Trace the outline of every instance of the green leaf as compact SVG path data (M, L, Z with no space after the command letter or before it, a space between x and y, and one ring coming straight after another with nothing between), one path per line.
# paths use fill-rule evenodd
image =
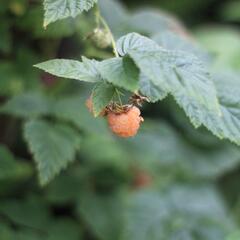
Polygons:
M238 1L229 1L225 3L224 3L221 8L221 15L224 20L228 21L232 21L239 22L240 20L240 2Z
M128 207L126 213L126 225L122 239L141 240L145 240L149 239L154 240L162 240L167 239L172 240L176 239L203 240L224 240L227 234L231 232L234 228L231 219L228 218L223 204L218 193L213 187L209 186L204 187L173 185L170 188L163 192L149 191L144 191L133 193L129 200Z
M49 113L51 108L51 101L39 93L26 93L24 94L18 95L13 97L2 106L0 108L0 113L3 113L25 118L36 117L43 115L45 115Z
M23 18L22 17L19 21L18 25L21 30L27 31L32 33L35 38L47 38L56 39L73 35L75 31L75 28L71 19L68 19L64 21L58 21L50 25L47 29L43 29L42 25L38 23L42 22L43 14L43 9L41 5L37 5L35 6L31 6L26 13Z
M132 50L138 49L142 51L147 51L151 52L152 51L159 50L159 45L155 42L148 38L141 35L137 33L130 33L120 38L117 42L117 48L120 55L123 56L127 54Z
M205 137L206 146L203 148L197 147L183 140L182 135L180 135L169 125L164 122L159 123L157 122L151 122L146 119L145 122L144 127L140 133L133 139L124 140L125 147L132 155L134 159L138 159L138 163L144 167L156 173L160 180L166 175L178 178L180 177L186 179L215 179L235 169L240 163L240 150L235 146L229 143L222 142L216 138L216 142L213 146L209 146L210 144ZM206 132L204 136L206 137Z
M30 165L25 162L19 160L17 161L12 154L5 146L1 145L0 146L0 181L7 180L15 180L24 179L30 177L32 174L32 169Z
M197 58L193 56L180 51L169 51L160 47L153 41L136 33L132 33L121 38L118 42L118 47L120 54L129 54L144 75L148 78L151 83L159 88L164 92L172 94L177 102L183 109L195 127L199 127L210 114L221 115L220 109L214 85L208 73Z
M95 134L89 134L84 140L82 144L82 148L81 153L88 162L93 162L94 164L98 164L111 166L115 166L119 169L123 169L125 170L129 168L129 166L132 162L131 156L128 155L128 152L126 152L126 149L121 146L118 141L113 135L109 134L109 129L108 132L104 134L99 134L95 132ZM96 151L92 151L93 148ZM98 153L96 156L96 152Z
M144 34L150 35L165 31L171 29L182 28L181 24L180 23L176 18L165 12L154 9L148 8L149 9L144 9L138 10L131 14L128 20L127 19L127 23L130 29L132 29L137 32Z
M120 239L119 237L123 228L124 222L124 199L123 195L118 194L112 195L101 196L91 193L85 192L87 193L82 194L79 200L78 210L80 217L84 219L91 228L93 232L99 239L104 240Z
M104 18L108 24L114 36L119 36L119 37L126 33L124 30L124 24L129 17L128 12L124 5L119 1L107 0L99 0L98 3L101 13L101 14Z
M212 114L209 117L204 123L205 126L217 136L221 138L226 138L240 146L240 90L239 92L240 86L240 80L238 72L225 72L214 75L214 78L220 104L221 108L222 116L219 118Z
M239 42L240 35L238 30L229 26L230 27L216 26L208 26L204 28L200 28L196 33L197 38L204 48L205 48L215 56L214 61L214 67L220 71L227 68L240 69L240 64L239 60L240 56L240 40Z
M51 60L35 65L35 67L36 67L58 77L68 78L82 81L91 82L96 82L100 80L96 69L97 63L95 60L91 61L85 58L83 58L83 62L75 61L77 60L57 59Z
M140 77L140 88L141 92L144 96L148 97L148 99L152 102L156 102L160 100L162 100L167 96L167 92L162 90L161 87L155 85L150 81L148 77L147 77L143 74L141 74Z
M83 218L98 238L101 239L148 240L163 240L167 239L172 240L179 239L183 240L187 239L192 240L225 240L226 235L235 229L231 219L227 216L225 208L218 193L214 187L210 185L202 186L190 185L171 185L171 187L161 191L152 190L146 191L133 191L125 197L121 194L110 195L90 194L85 192L79 199L79 203L78 208L81 219Z
M115 93L115 87L111 84L103 82L98 84L94 87L92 94L93 112L95 117L97 117L104 109L110 102L113 98Z
M200 59L204 61L209 61L210 56L208 55L207 51L200 47L197 42L193 39L188 38L186 37L182 37L170 31L163 31L163 32L156 34L151 38L156 42L162 47L168 50L174 50L187 52L194 55Z
M228 236L226 240L236 240L240 239L240 231L237 231L233 233Z
M104 61L99 64L99 70L103 79L107 80L108 82L112 83L117 86L133 92L139 89L139 71L135 64L134 63L131 58L127 57L123 57L125 58L115 58L109 59Z
M12 46L12 40L11 36L9 20L7 19L0 18L0 33L1 37L0 46L0 52L7 53L7 55L10 51Z
M0 208L1 215L8 217L13 223L25 226L31 228L33 228L41 230L46 229L49 223L49 213L48 208L45 202L42 201L40 197L34 196L29 196L18 200L13 198L11 199L5 199L1 201Z
M44 8L45 12L44 17L44 27L51 23L64 18L71 17L75 18L76 16L84 11L87 11L93 7L93 5L98 1L96 0L44 0Z
M67 164L73 161L75 156L76 151L79 147L80 142L80 138L78 134L71 128L65 125L61 124L51 124L45 121L41 120L33 120L26 123L24 129L24 135L27 142L31 151L34 155L34 159L37 165L37 168L39 172L39 178L41 185L45 185L57 175L62 169L66 168Z
M74 240L79 240L81 235L80 227L78 223L69 218L59 218L58 220L54 220L52 224L50 225L48 229L49 235L47 239L48 240L67 240L65 239Z
M72 97L67 97L56 101L53 107L51 114L61 120L63 120L72 123L81 130L83 130L89 133L96 133L100 135L104 133L109 133L109 131L105 120L101 118L93 118L92 114L90 113L84 103L87 100L78 96L70 96Z
M62 205L72 203L79 196L79 192L75 190L81 188L83 182L80 177L74 175L74 173L70 171L65 171L66 174L62 174L55 179L49 184L45 190L46 192L47 201L53 204Z
M1 222L0 227L0 239L12 240L14 239L13 232L10 226L6 225L5 223L1 221L0 224Z

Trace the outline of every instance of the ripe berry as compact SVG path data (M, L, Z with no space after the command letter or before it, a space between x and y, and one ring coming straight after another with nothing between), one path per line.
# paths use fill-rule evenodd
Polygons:
M107 116L109 126L112 131L112 132L121 137L126 137L124 138L135 136L137 133L140 126L140 124L143 120L143 118L139 115L141 114L140 109L134 106L129 108L126 112L118 113L113 112L109 112Z
M88 109L90 113L93 113L93 109L92 96L91 96L86 100L85 104Z

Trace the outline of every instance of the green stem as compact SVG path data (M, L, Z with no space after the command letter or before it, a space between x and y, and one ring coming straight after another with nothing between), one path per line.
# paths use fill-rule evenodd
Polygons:
M99 26L99 21L101 22L103 26L107 31L109 34L111 38L111 42L114 54L116 57L120 57L119 56L117 49L116 43L113 35L111 30L106 21L101 15L100 11L98 7L96 7L96 13L95 11L96 17L96 21L98 28Z
M117 96L119 102L122 107L123 103L122 105L121 95L118 89L116 87L115 89Z

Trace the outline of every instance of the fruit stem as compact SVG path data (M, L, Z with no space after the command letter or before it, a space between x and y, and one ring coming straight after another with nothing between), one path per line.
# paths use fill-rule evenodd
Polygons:
M115 90L117 94L118 99L121 106L124 105L122 103L121 96L119 95L121 95L118 89L116 87Z
M111 42L113 50L114 55L117 57L119 57L119 55L117 49L116 43L112 32L109 26L106 21L102 16L100 12L98 5L96 8L95 15L96 15L96 19L97 27L99 27L100 22L101 22L103 26L108 32L111 38Z

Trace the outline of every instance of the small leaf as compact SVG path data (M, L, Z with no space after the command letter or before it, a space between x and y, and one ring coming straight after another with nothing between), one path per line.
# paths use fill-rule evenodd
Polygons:
M113 85L111 84L102 82L102 83L97 84L94 88L92 93L93 109L94 116L97 117L104 109L110 102L112 100L115 93L115 89Z
M84 11L87 11L93 7L93 5L98 1L96 0L44 0L44 8L45 12L44 17L44 27L45 27L49 24L58 20L63 19L69 17L73 17L75 18L76 16Z
M112 83L117 86L133 92L139 89L139 71L132 59L128 57L123 57L125 58L115 58L109 59L104 61L99 64L99 70L103 79L107 80L108 82Z
M34 159L37 165L39 173L39 178L41 185L47 184L57 174L66 167L68 163L73 161L76 151L79 147L80 141L79 135L71 128L65 125L61 124L51 124L45 121L41 120L31 120L25 124L24 130L24 134L25 138L29 145L30 150L34 155Z
M91 63L89 59L83 58L83 62L75 61L77 60L58 59L50 60L36 65L34 66L49 73L56 76L66 78L74 79L82 81L91 82L96 82L100 80L99 77L98 73L96 71L97 62L93 60Z

